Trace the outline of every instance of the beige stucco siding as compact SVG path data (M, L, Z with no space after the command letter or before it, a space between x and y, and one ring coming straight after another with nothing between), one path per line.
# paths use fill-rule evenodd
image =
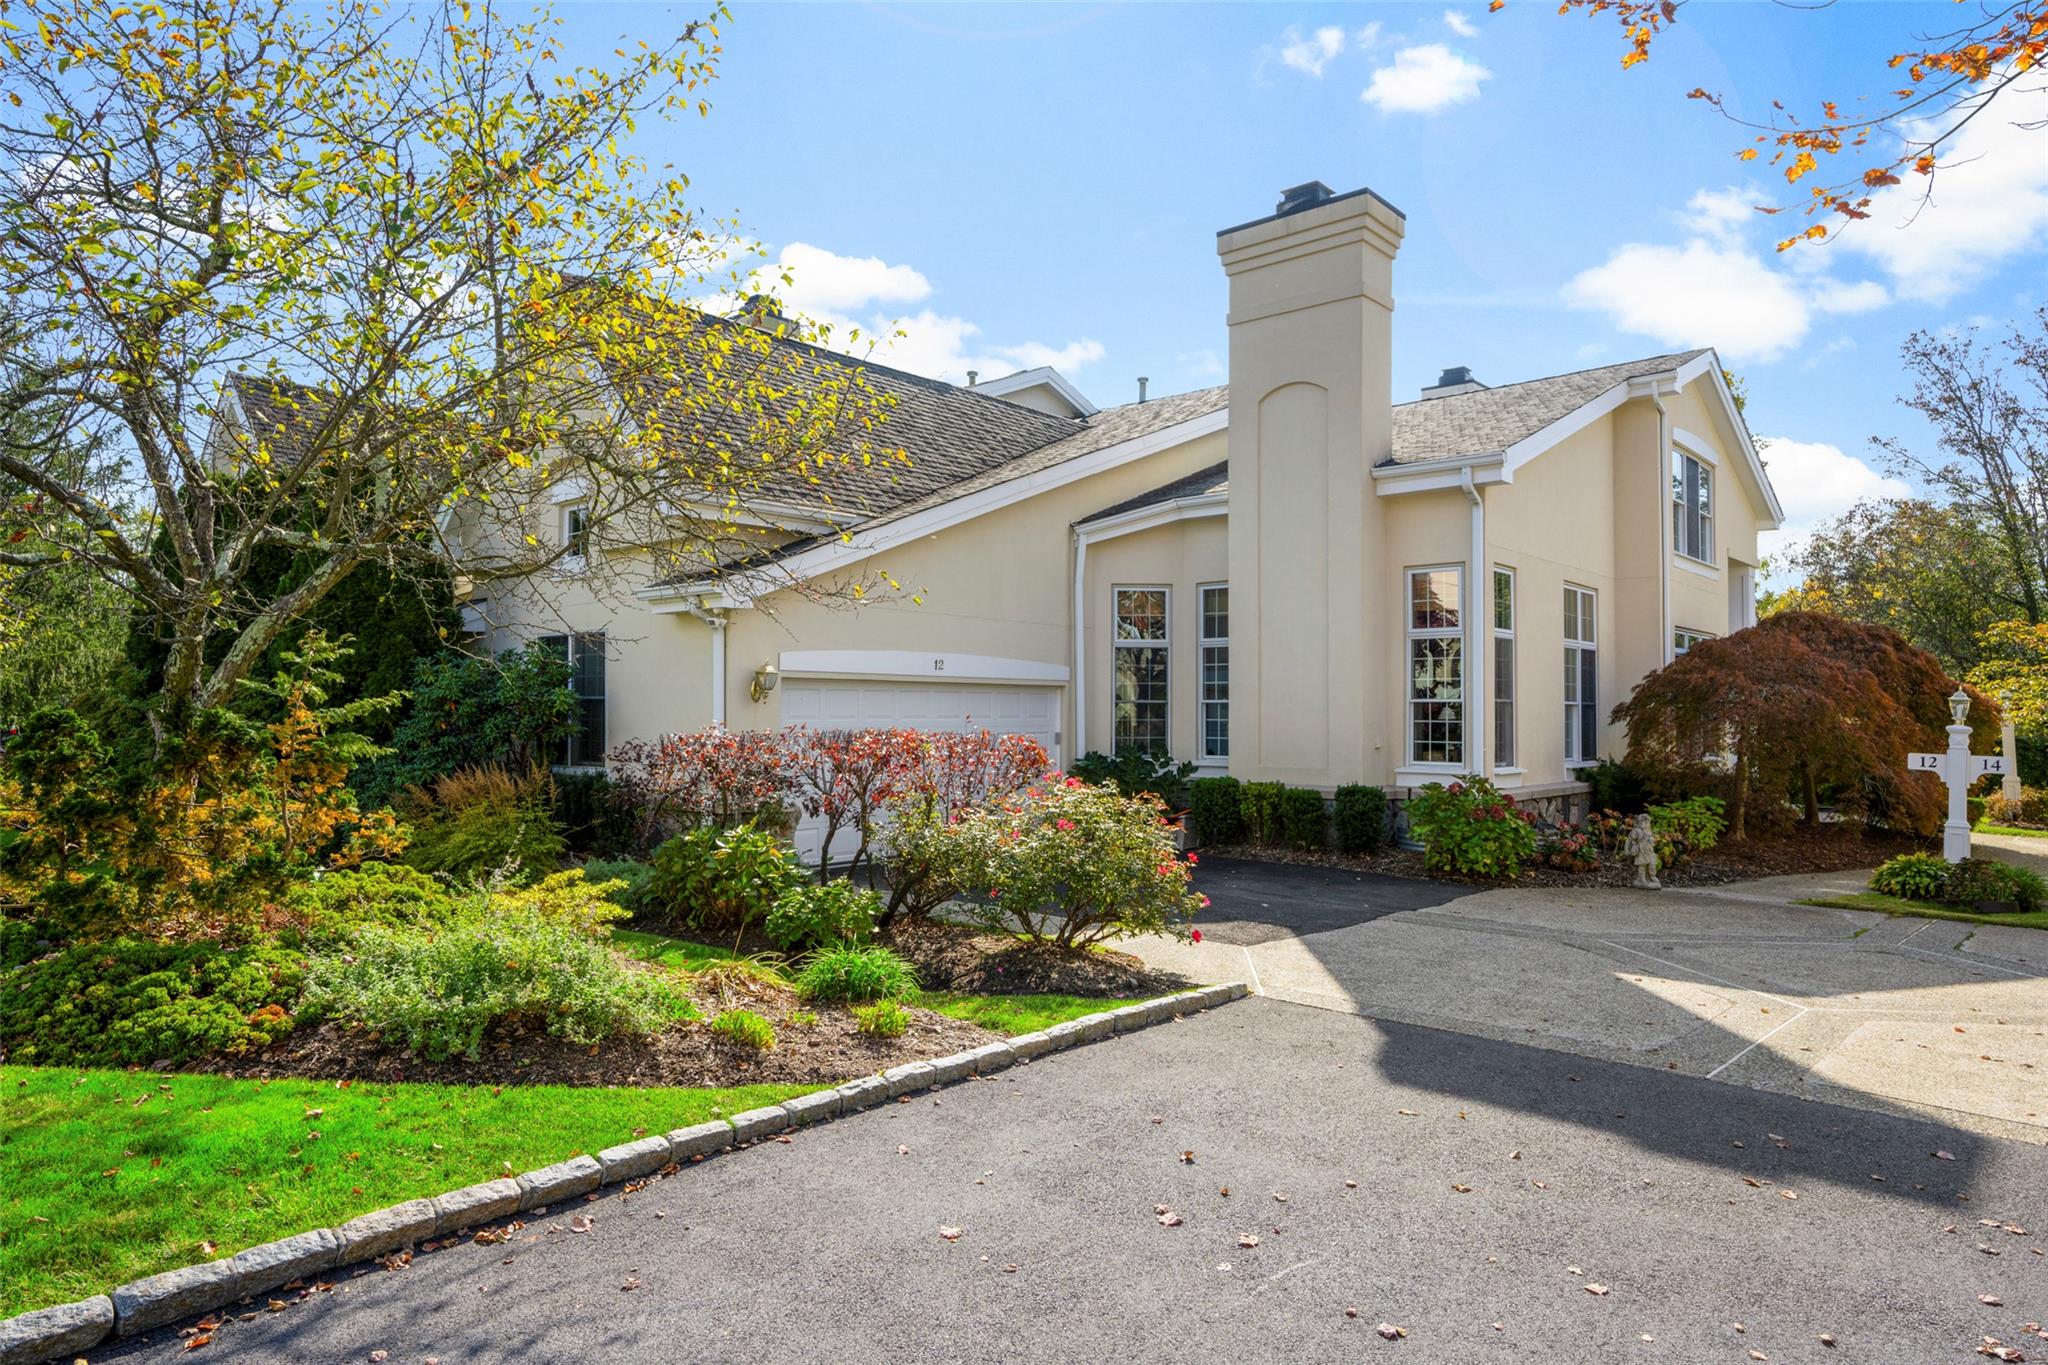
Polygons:
M1200 726L1201 586L1228 584L1228 534L1225 516L1215 515L1174 522L1091 544L1087 553L1084 694L1086 725L1081 729L1080 748L1107 753L1114 749L1114 602L1117 588L1165 587L1169 590L1168 693L1169 751L1174 758L1222 770L1228 763L1202 755Z

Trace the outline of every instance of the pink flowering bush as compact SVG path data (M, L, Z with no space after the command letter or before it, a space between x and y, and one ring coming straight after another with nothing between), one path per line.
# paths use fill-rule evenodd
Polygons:
M1042 746L1025 735L995 736L986 732L909 732L914 742L900 753L905 766L893 784L891 799L878 837L891 893L881 921L885 925L900 914L925 915L952 898L973 889L974 875L963 863L961 843L950 834L966 813L1008 797L1047 776L1050 764Z
M1457 876L1506 879L1516 877L1537 852L1538 839L1532 815L1517 808L1513 799L1482 777L1470 776L1447 785L1432 783L1410 797L1406 809L1410 831L1424 846L1425 863L1430 870Z
M1020 931L1032 940L1074 949L1112 938L1152 933L1189 937L1188 923L1207 900L1190 886L1193 858L1180 854L1165 806L1155 795L1123 796L1111 785L1094 786L1058 774L937 828L947 867L982 904L981 917L991 928Z

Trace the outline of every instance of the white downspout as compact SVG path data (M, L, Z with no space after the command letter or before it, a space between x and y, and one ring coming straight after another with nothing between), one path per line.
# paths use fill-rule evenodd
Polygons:
M1658 467L1654 483L1656 493L1659 557L1660 610L1659 618L1660 644L1659 656L1662 665L1669 665L1673 660L1670 589L1672 548L1670 544L1672 516L1669 488L1672 462L1672 422L1659 391L1659 385L1653 382L1648 389L1648 395L1658 414Z
M1465 711L1469 722L1467 739L1468 771L1489 776L1487 741L1490 693L1485 647L1487 638L1486 621L1490 574L1486 560L1483 492L1476 486L1469 464L1461 471L1461 488L1470 503L1470 536L1466 612Z
M1074 645L1072 667L1072 740L1063 756L1070 765L1073 757L1085 754L1085 716L1086 696L1085 673L1085 580L1087 540L1086 532L1077 527L1074 532L1075 549L1072 603Z
M726 718L726 629L730 619L725 613L706 608L695 598L684 604L689 614L706 623L711 629L710 680L710 715L712 725L724 725Z

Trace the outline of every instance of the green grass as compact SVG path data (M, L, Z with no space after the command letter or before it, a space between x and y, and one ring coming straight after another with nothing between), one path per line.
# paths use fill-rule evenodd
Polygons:
M909 1003L945 1015L971 1022L998 1034L1014 1036L1038 1031L1082 1016L1132 1003L1130 998L1087 997L1057 994L983 995L947 991L921 991L909 998Z
M1974 828L1976 833L2043 839L2048 839L2048 830L2035 829L1989 823L1979 823Z
M1838 897L1806 899L1799 903L1820 907L1871 910L1894 915L1907 915L1981 924L2006 925L2048 930L2048 910L2012 914L1984 915L1938 903L1911 900L1867 891Z
M537 1167L629 1140L637 1129L660 1132L805 1094L815 1086L761 1085L729 1089L616 1089L545 1086L465 1087L390 1083L236 1079L219 1076L0 1066L0 1189L5 1191L7 1217L0 1221L0 1317L96 1294L138 1277L211 1258L201 1245L212 1241L217 1257L406 1200Z
M695 970L711 963L734 960L739 956L732 950L642 931L614 928L610 931L613 947L638 960L686 970Z

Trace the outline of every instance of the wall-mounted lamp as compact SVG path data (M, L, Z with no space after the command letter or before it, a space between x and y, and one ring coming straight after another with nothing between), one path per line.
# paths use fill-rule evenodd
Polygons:
M774 690L779 679L779 672L773 664L764 663L753 675L750 691L751 698L756 703L764 702L770 692Z
M1959 687L1957 691L1948 699L1949 707L1955 725L1962 725L1970 706L1971 700L1966 691Z

